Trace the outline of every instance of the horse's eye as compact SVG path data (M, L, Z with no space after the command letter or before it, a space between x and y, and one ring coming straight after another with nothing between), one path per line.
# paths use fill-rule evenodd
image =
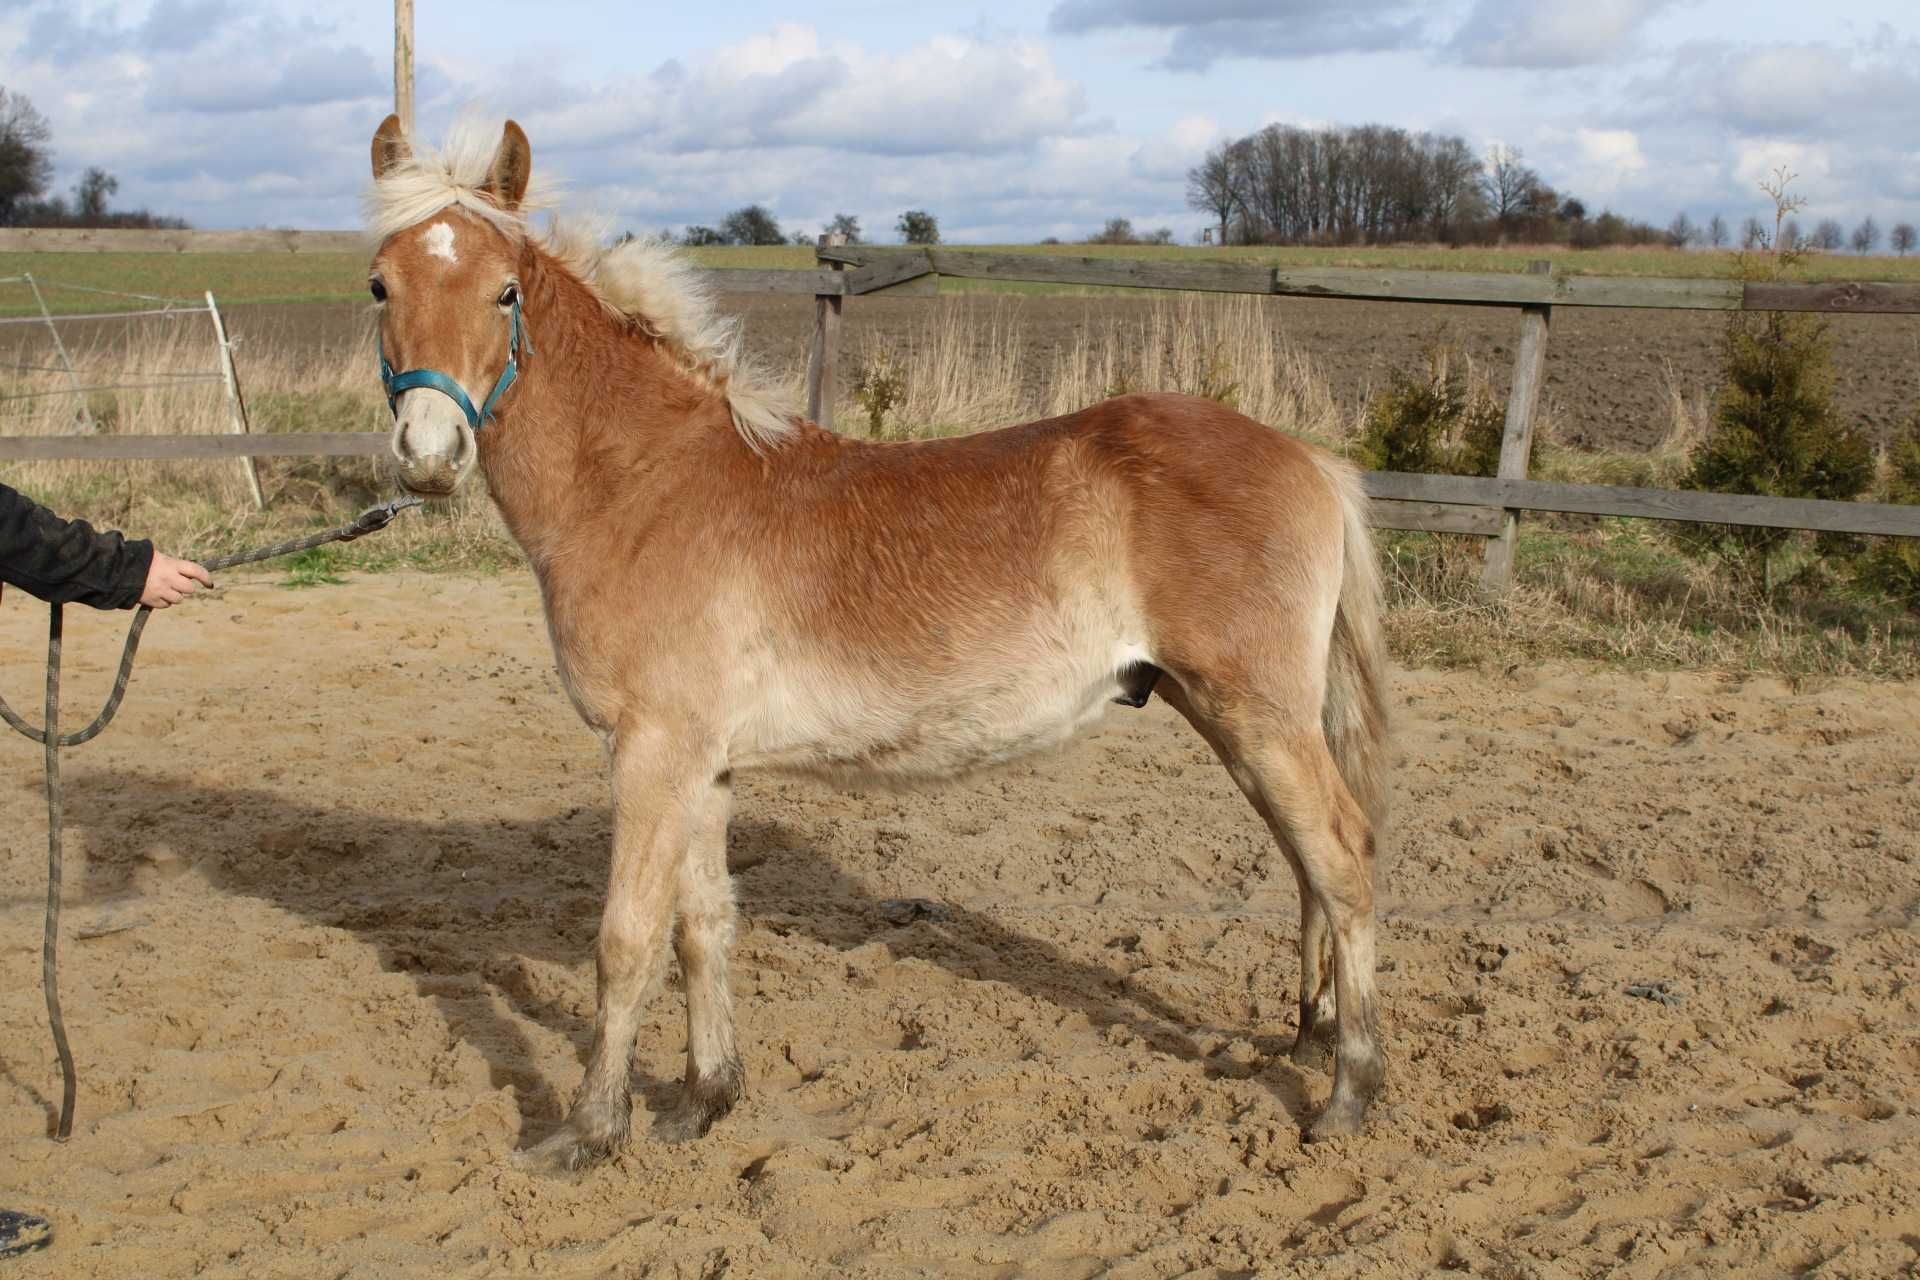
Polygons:
M519 302L520 296L517 284L509 283L503 290L498 299L498 305L504 308L512 306Z
M372 297L378 304L387 301L387 291L383 282L379 278L374 278L369 281L369 289Z

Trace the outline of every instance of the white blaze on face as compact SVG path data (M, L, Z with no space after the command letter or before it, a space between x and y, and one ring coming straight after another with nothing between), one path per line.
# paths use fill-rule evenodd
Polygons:
M425 248L430 255L444 259L450 264L457 263L458 259L455 247L455 234L453 228L445 222L437 222L427 229L424 238Z

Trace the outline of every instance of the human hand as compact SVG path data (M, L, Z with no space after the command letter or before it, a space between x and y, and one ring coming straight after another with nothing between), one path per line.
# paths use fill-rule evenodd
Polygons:
M197 591L200 585L211 586L211 577L207 570L197 563L172 557L156 550L148 572L144 589L139 602L150 608L157 609L169 607Z

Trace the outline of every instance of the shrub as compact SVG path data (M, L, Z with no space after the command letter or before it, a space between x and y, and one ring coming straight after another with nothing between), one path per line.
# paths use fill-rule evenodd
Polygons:
M1772 312L1755 315L1736 313L1729 321L1724 341L1723 378L1709 430L1681 484L1698 491L1839 500L1855 498L1872 483L1872 449L1861 433L1834 420L1832 401L1833 375L1827 324L1812 315ZM1692 554L1715 557L1744 574L1748 582L1770 596L1776 585L1778 555L1793 537L1789 530L1713 525L1677 525L1676 538Z
M1887 537L1873 539L1865 555L1856 564L1856 580L1866 588L1887 595L1916 613L1920 613L1920 539ZM1920 505L1920 411L1916 413L1890 443L1887 456L1886 502Z
M1388 389L1370 402L1354 452L1354 460L1370 470L1493 476L1497 471L1505 416L1502 407L1483 391L1470 388L1463 354L1442 336L1436 335L1425 347L1426 370L1412 374L1398 368L1390 369Z
M855 399L867 416L870 437L880 439L885 437L886 415L904 400L906 390L904 372L886 351L880 351L860 370L854 382L853 393Z

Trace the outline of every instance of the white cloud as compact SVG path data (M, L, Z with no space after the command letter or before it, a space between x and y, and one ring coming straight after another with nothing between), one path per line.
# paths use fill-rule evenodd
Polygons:
M1184 184L1187 171L1200 161L1209 147L1222 136L1219 127L1209 117L1194 115L1180 118L1166 132L1141 142L1129 158L1128 169L1136 177L1152 181Z
M877 54L848 43L823 44L812 28L784 23L772 31L711 52L688 64L675 61L555 108L525 113L527 123L540 122L561 145L598 147L632 145L655 151L729 150L770 146L823 147L877 154L990 153L1020 148L1078 127L1086 109L1083 90L1057 73L1044 47L1024 42L994 43L944 35L897 54Z
M1613 62L1631 49L1642 24L1674 0L1480 0L1451 43L1452 52L1467 64L1490 67L1566 68Z
M1737 142L1731 168L1732 175L1749 191L1757 191L1762 181L1773 182L1781 172L1796 176L1795 186L1802 192L1831 183L1834 175L1834 155L1829 145L1778 139L1750 139Z
M1415 0L1247 0L1060 0L1051 11L1049 26L1056 33L1080 35L1103 30L1134 28L1169 32L1171 39L1161 65L1176 70L1199 71L1227 58L1296 59L1328 54L1377 52L1416 47L1426 40Z
M1631 130L1577 128L1572 139L1577 157L1577 167L1570 183L1573 190L1589 198L1609 196L1622 188L1636 184L1644 176L1648 163L1637 134Z

